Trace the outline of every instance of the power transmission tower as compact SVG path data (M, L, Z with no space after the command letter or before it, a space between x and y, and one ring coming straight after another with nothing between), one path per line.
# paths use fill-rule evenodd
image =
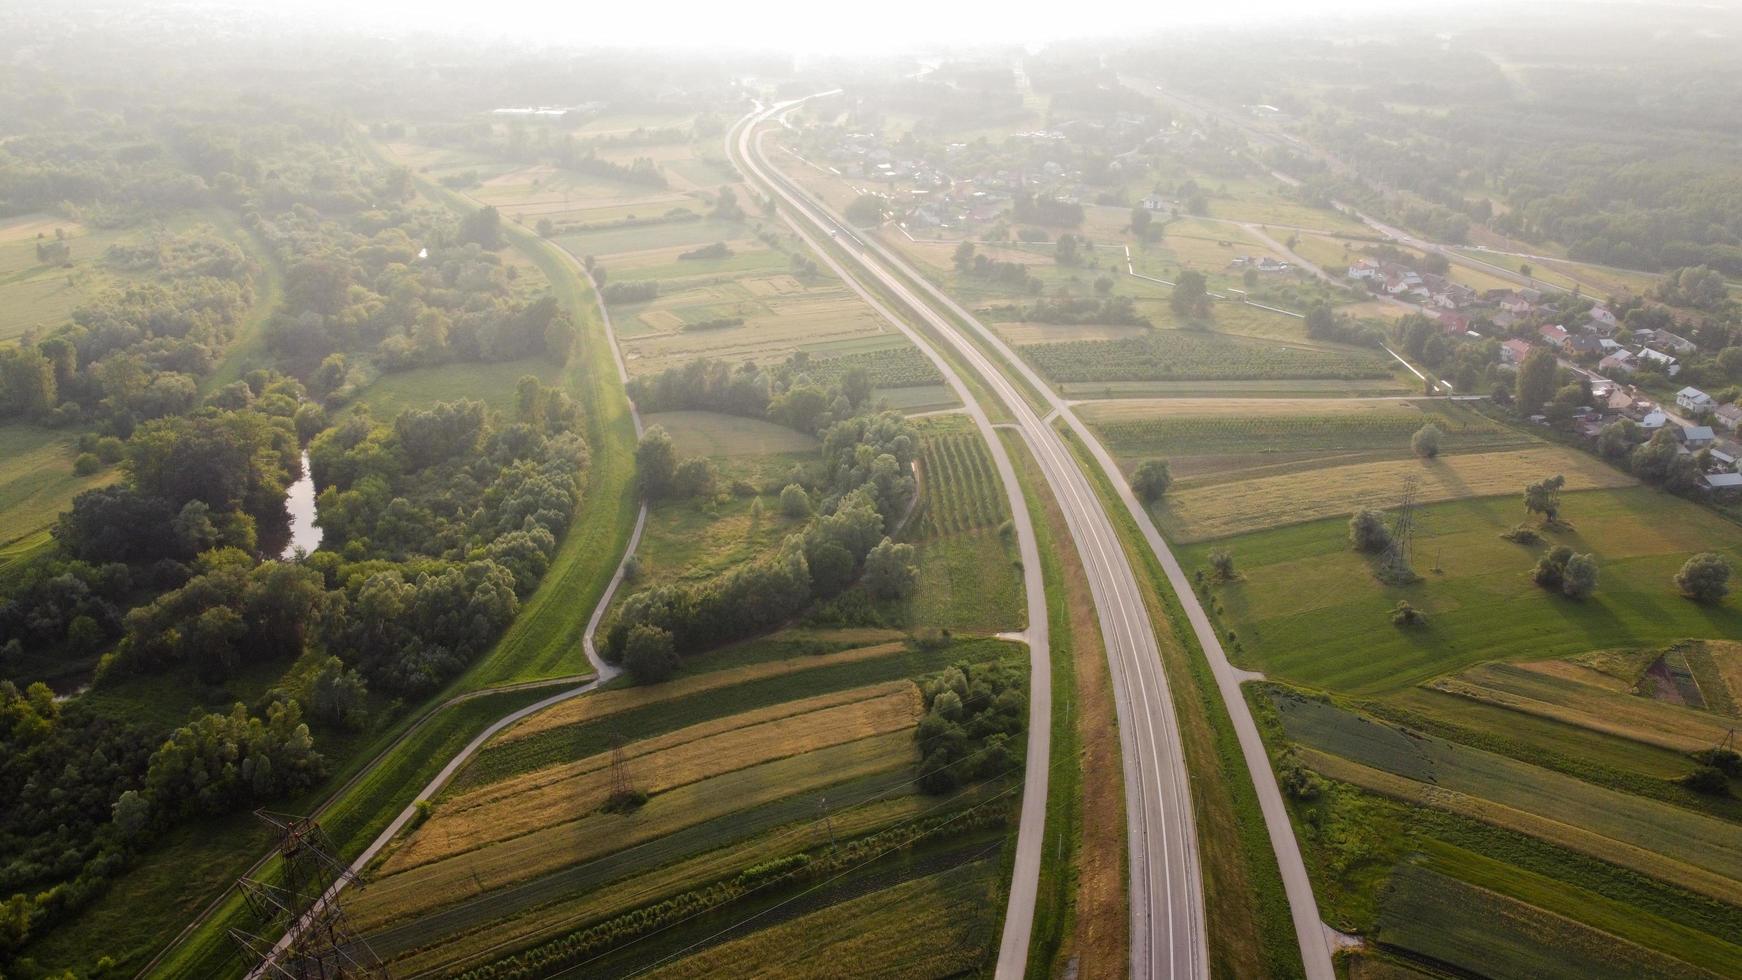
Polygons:
M1382 581L1395 585L1408 584L1419 579L1413 568L1413 546L1418 527L1417 502L1419 483L1414 476L1404 478L1400 500L1395 512L1391 534L1391 542L1381 560L1378 574Z
M390 974L364 939L352 931L339 898L341 884L359 884L356 876L336 854L331 841L314 819L276 814L260 810L254 815L279 833L282 876L278 883L242 878L236 883L251 917L252 930L232 928L229 933L250 980L352 980L356 978L386 978Z

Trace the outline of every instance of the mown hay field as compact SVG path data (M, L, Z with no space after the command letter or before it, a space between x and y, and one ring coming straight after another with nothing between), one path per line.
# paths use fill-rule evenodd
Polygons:
M1358 694L1393 692L1489 660L1538 660L1574 656L1595 649L1657 646L1685 638L1729 639L1742 634L1742 612L1734 601L1713 605L1695 604L1676 593L1671 578L1692 553L1714 550L1742 562L1742 530L1702 508L1646 487L1567 493L1562 513L1569 526L1544 531L1545 543L1524 547L1498 537L1526 517L1517 497L1474 498L1420 507L1414 561L1422 581L1397 588L1376 581L1370 560L1349 548L1346 520L1340 517L1230 537L1184 547L1181 559L1188 569L1203 567L1210 549L1226 549L1234 556L1239 578L1214 587L1222 622L1238 638L1231 651L1236 661L1292 683ZM1602 570L1597 592L1583 603L1548 593L1531 582L1529 574L1540 552L1559 544L1596 556ZM1390 625L1390 611L1400 598L1427 612L1426 625L1406 631ZM1545 472L1532 469L1513 473L1514 486Z
M783 426L761 420L704 411L675 411L645 415L644 422L647 426L660 425L671 436L679 458L702 455L713 457L813 453L819 444L814 437Z
M1421 503L1520 494L1526 482L1556 474L1565 476L1568 491L1624 487L1635 484L1634 478L1587 455L1559 447L1544 445L1520 450L1443 455L1430 461L1412 458L1326 467L1303 472L1182 488L1167 495L1151 509L1161 527L1173 539L1190 542L1352 513L1363 508L1385 508L1397 504L1406 479L1417 480L1417 500Z

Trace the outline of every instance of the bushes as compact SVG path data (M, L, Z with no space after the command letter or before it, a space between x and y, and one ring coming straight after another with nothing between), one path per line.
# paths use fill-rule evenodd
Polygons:
M1722 555L1710 551L1691 556L1674 577L1674 583L1682 595L1699 602L1712 603L1720 601L1730 590L1729 581L1732 571L1730 564Z
M1362 509L1352 516L1349 525L1349 534L1352 547L1357 551L1368 554L1381 554L1391 547L1393 538L1381 512L1373 509Z
M651 301L660 295L660 283L655 280L644 280L642 281L623 281L611 282L603 287L602 296L607 303L630 303Z
M1438 456L1441 450L1443 434L1437 426L1430 422L1420 429L1412 436L1411 445L1413 451L1418 457L1431 459Z
M640 624L631 628L626 635L622 659L625 667L638 683L657 683L668 679L676 670L678 663L671 634L665 630L654 626Z
M677 257L680 260L715 260L729 258L736 253L724 242L716 242L714 243L679 253Z
M1399 600L1394 607L1391 616L1392 625L1402 628L1409 628L1425 625L1427 618L1424 613L1405 600Z
M1162 497L1171 485L1171 472L1167 459L1149 459L1139 464L1133 475L1132 486L1135 493L1146 503L1154 503Z
M1594 593L1598 580L1599 568L1594 556L1589 554L1575 554L1570 547L1557 546L1541 557L1532 572L1533 582L1548 590L1560 592L1571 598L1582 600Z
M1021 734L1027 712L1021 664L997 662L978 665L959 665L947 669L921 685L926 712L914 734L921 757L919 787L928 794L948 793L969 780L998 777L1020 765L1022 754Z

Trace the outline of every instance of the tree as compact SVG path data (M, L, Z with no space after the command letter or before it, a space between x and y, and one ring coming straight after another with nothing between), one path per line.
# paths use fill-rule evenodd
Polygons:
M1214 550L1209 553L1208 558L1212 569L1217 579L1224 581L1231 580L1237 575L1234 558L1231 553L1225 550Z
M555 233L555 224L547 217L538 220L535 226L538 235L543 238L551 238Z
M638 683L650 684L665 681L675 673L679 663L674 647L671 633L659 627L643 624L630 627L624 646L623 661L626 668Z
M1140 239L1144 238L1152 220L1152 216L1148 210L1140 205L1131 209L1130 224L1132 233Z
M1369 554L1383 553L1392 543L1392 535L1386 524L1382 513L1372 509L1363 509L1354 514L1351 518L1349 526L1350 541L1355 550Z
M845 211L845 216L849 222L861 227L871 226L880 223L883 217L884 203L882 198L874 194L861 194L848 205Z
M1200 318L1208 314L1210 299L1207 288L1207 281L1202 273L1192 270L1184 270L1178 274L1178 278L1169 302L1174 313L1183 318Z
M35 348L19 346L0 350L0 415L40 415L52 410L57 404L57 383L53 363Z
M1153 503L1161 498L1166 492L1171 484L1171 474L1169 462L1164 457L1141 462L1132 476L1132 488L1145 503Z
M1623 459L1630 453L1637 442L1640 428L1632 419L1622 418L1601 429L1598 440L1598 451L1606 458L1613 460Z
M1565 595L1576 600L1583 600L1593 594L1598 584L1599 566L1594 556L1590 554L1574 554L1568 561L1563 571L1563 580L1562 589Z
M1560 492L1566 483L1563 475L1557 475L1528 485L1524 493L1524 504L1528 513L1542 514L1544 523L1550 525L1557 523L1560 503Z
M957 246L953 254L953 263L958 272L967 272L973 265L976 249L974 243L963 239Z
M718 478L718 470L709 458L702 456L696 456L685 460L678 466L672 476L670 490L673 497L682 499L708 497L712 495Z
M1698 602L1713 603L1721 600L1731 590L1728 584L1733 570L1727 559L1718 553L1706 552L1693 555L1674 576L1674 582L1681 594Z
M896 544L887 536L865 556L864 581L869 592L877 599L903 599L911 593L917 581L917 566L914 546L906 543Z
M1412 436L1411 443L1412 449L1418 457L1431 459L1440 454L1443 433L1434 423L1428 422Z
M780 494L779 500L781 512L789 518L804 518L810 516L812 509L810 497L803 487L796 483L789 483L783 489Z
M1414 627L1425 625L1427 617L1422 611L1416 608L1406 600L1399 600L1394 607L1391 617L1392 623L1399 627Z
M1309 308L1305 318L1305 329L1308 337L1318 339L1331 338L1335 333L1336 325L1334 311L1325 303L1315 303Z
M1518 370L1516 386L1516 402L1520 413L1528 415L1538 412L1554 395L1557 364L1555 356L1545 348L1535 348L1528 354Z
M465 216L461 221L458 238L461 243L474 243L487 250L498 250L502 245L500 214L494 206L486 206Z
M1078 240L1075 235L1067 233L1060 235L1056 243L1055 254L1055 262L1060 265L1067 266L1076 266L1080 260Z
M669 435L661 426L655 425L646 431L639 442L636 454L638 479L644 496L651 500L661 499L671 493L677 467L675 449Z
M361 674L345 665L338 657L330 657L323 662L320 670L310 681L307 695L311 716L320 721L348 730L361 730L367 722L367 686Z

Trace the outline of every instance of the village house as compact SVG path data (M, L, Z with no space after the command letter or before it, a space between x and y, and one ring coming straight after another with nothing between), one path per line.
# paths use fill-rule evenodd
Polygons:
M1503 363L1514 365L1520 364L1530 352L1532 345L1521 339L1511 339L1501 343L1501 355Z
M1639 332L1641 336L1636 336L1636 340L1657 348L1672 351L1677 355L1684 356L1697 350L1697 345L1682 337L1666 330L1645 330Z
M1640 360L1653 362L1662 367L1667 375L1673 376L1681 371L1678 358L1647 347L1640 350L1638 356Z
M1599 323L1610 329L1611 331L1619 327L1619 321L1612 312L1599 303L1591 309L1588 314L1593 323Z
M1601 372L1612 374L1632 374L1637 368L1637 361L1633 354L1624 350L1617 350L1602 358L1596 368Z
M1544 325L1538 329L1538 334L1544 341L1552 346L1565 349L1569 336L1568 332L1561 325Z
M1707 426L1682 426L1672 431L1676 438L1692 452L1709 446L1714 442L1716 437L1712 428Z
M1678 391L1676 395L1676 404L1681 408L1689 412L1698 413L1713 411L1717 406L1715 401L1711 396L1696 388L1689 386Z
M1732 432L1737 431L1742 425L1742 407L1735 403L1728 403L1717 407L1714 411L1714 415L1718 424Z
M1668 416L1661 410L1654 409L1645 413L1638 421L1641 428L1648 432L1655 432L1668 424Z
M1576 357L1595 357L1603 354L1604 349L1598 339L1587 334L1571 334L1563 344L1563 348Z
M1735 492L1742 489L1742 474L1732 472L1701 475L1701 487L1709 491L1722 491Z

